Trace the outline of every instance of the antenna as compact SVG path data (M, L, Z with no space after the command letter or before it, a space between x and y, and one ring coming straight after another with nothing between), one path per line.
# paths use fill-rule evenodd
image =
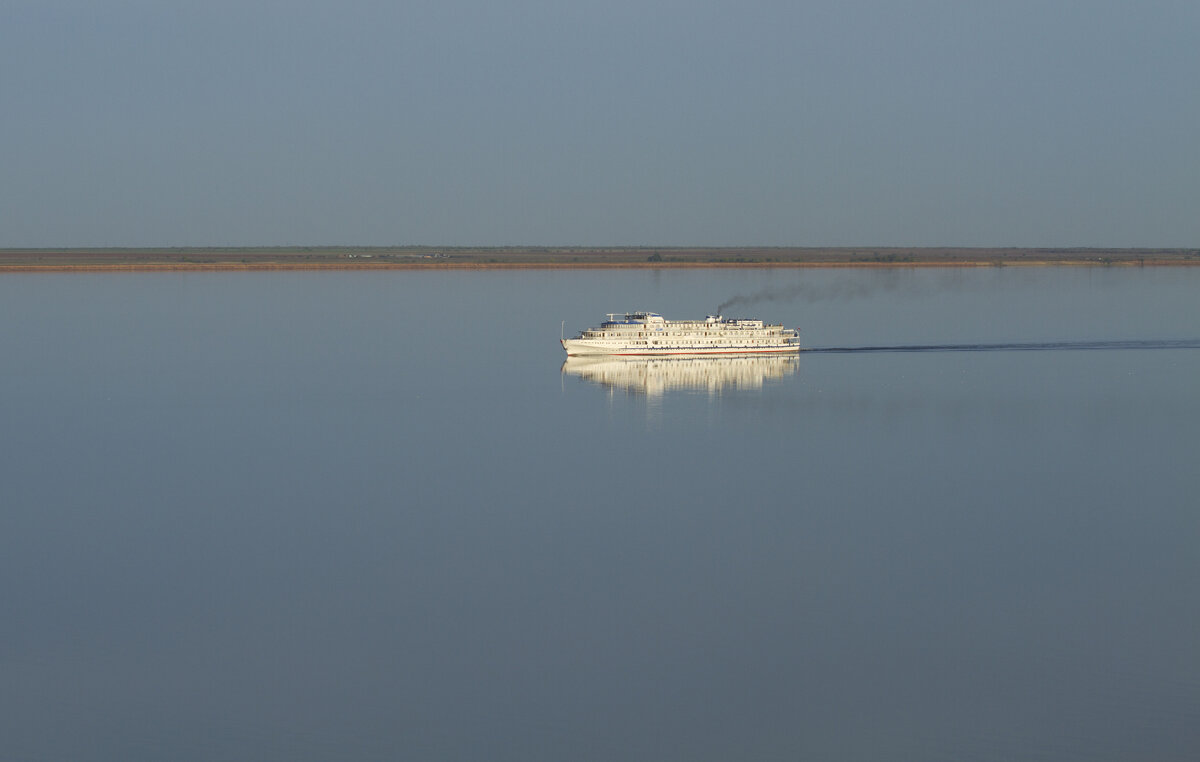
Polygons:
M563 320L561 325L560 328L560 340L565 338L565 320Z

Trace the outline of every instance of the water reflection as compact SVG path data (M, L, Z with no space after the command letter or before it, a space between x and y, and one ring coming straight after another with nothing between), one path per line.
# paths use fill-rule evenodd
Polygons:
M566 358L561 371L609 388L656 397L673 390L706 391L713 394L729 389L761 389L766 381L778 380L795 373L800 359L795 355L733 355L717 358L705 356L678 356L666 358L573 356Z

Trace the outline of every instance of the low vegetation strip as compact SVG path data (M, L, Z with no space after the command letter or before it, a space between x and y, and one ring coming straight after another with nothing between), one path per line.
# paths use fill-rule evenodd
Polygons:
M489 268L740 267L890 267L1052 265L1173 265L1200 264L1200 249L995 248L803 247L694 248L678 247L321 247L253 248L0 249L0 271L259 270L397 269L406 268L479 269Z

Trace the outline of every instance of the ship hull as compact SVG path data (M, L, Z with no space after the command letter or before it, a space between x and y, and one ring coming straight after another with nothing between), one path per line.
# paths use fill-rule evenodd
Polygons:
M689 347L685 346L648 349L644 347L625 347L599 344L580 339L562 339L561 343L568 356L688 356L721 355L774 354L792 354L800 352L800 347L795 345L775 346L735 346L715 348L711 347Z

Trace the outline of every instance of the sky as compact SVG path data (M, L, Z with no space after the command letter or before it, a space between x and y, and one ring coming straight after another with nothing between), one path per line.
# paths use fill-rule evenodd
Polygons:
M1192 0L1002 0L761 0L415 0L389 3L360 0L0 0L0 247L360 245L1200 247L1200 4Z

